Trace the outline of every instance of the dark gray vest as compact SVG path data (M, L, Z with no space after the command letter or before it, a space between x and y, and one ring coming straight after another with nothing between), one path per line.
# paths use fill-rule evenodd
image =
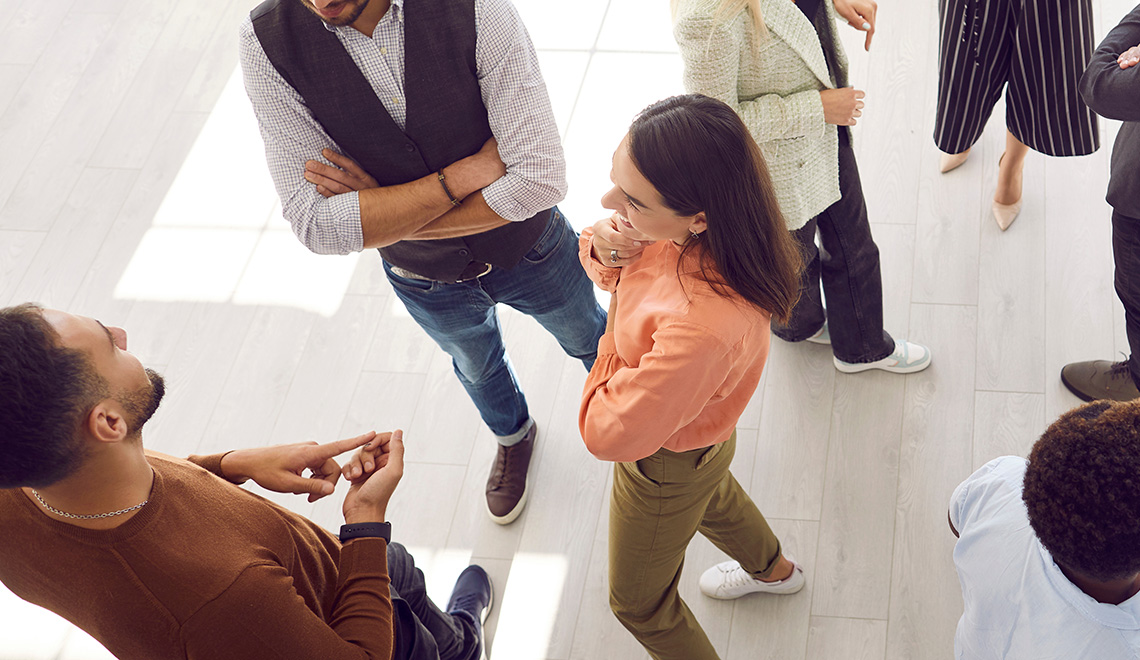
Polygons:
M418 179L474 153L492 136L476 75L474 0L413 0L404 11L406 127L401 131L339 40L318 17L301 5L301 0L267 0L250 12L255 33L272 65L305 100L306 105L331 138L383 186L397 185ZM453 281L483 270L481 262L505 268L513 268L541 235L551 214L548 209L523 222L513 222L493 230L459 238L425 241L406 240L379 250L387 262L435 280Z

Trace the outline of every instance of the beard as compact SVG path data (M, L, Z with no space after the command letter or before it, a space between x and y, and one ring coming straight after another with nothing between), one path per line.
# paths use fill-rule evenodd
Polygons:
M362 13L368 4L370 0L342 0L334 5L342 4L347 6L345 10L335 17L329 18L322 15L316 8L310 0L299 0L319 18L326 23L333 26L342 26L349 25L356 21Z
M145 371L150 383L134 392L126 393L119 399L126 412L128 428L133 436L139 434L146 422L150 420L159 407L165 393L165 382L163 376L148 367Z

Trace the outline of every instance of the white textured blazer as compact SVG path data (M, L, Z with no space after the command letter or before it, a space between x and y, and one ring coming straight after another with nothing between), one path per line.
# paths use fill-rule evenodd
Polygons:
M825 123L820 90L834 88L836 83L829 73L820 38L811 22L791 0L761 0L761 10L770 34L756 36L751 15L747 10L719 24L713 17L719 0L681 0L675 17L674 34L685 63L684 84L687 91L704 94L724 101L737 111L759 145L767 163L780 207L790 231L798 228L840 199L837 126ZM830 21L840 80L847 80L847 60L835 28L835 10L831 0L821 0ZM759 48L753 48L753 41L759 39Z

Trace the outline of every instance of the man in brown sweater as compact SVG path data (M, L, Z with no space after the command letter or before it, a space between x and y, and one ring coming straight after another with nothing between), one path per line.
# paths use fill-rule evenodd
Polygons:
M445 614L426 597L423 576L403 547L389 542L386 506L403 470L402 432L369 434L323 445L313 443L243 450L181 460L146 451L140 434L145 423L156 410L164 392L163 379L126 351L126 333L89 318L23 305L0 310L0 490L0 580L21 598L54 611L88 632L120 658L287 659L394 658L474 660L482 656L482 621L492 601L486 572L472 565L462 573ZM310 501L331 494L342 471L350 482L339 539L305 518L234 485L249 479L273 491L309 494ZM343 470L333 457L355 448L356 452Z

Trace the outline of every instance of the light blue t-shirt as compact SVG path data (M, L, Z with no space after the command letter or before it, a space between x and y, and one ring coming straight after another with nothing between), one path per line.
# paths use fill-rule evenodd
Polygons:
M965 609L957 627L954 656L960 660L1008 659L1013 660L1123 660L1140 658L1140 593L1119 605L1101 604L1067 580L1031 528L1022 498L1022 486L1027 460L1009 455L988 462L955 489L950 505L951 522L961 535L953 554L961 585Z

